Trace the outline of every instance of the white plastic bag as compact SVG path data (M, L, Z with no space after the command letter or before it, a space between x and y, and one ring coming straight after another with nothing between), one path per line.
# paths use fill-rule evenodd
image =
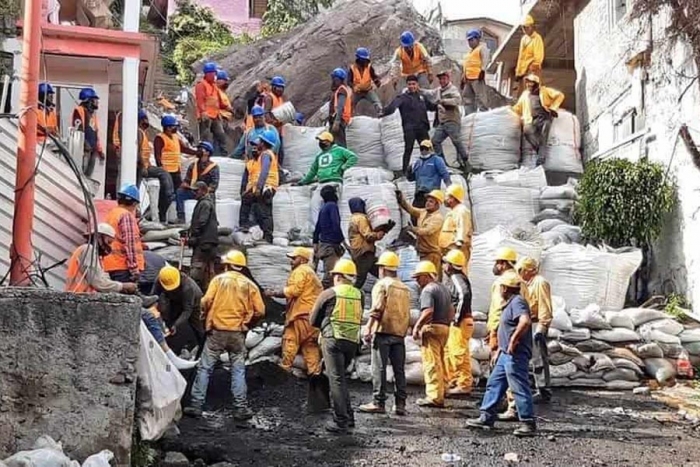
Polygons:
M4 461L7 467L75 467L78 463L69 459L63 452L62 444L54 440L50 436L44 435L36 440L31 450L21 451L16 453Z
M110 461L114 458L114 454L109 450L104 450L99 453L91 456L86 459L82 465L82 467L110 467Z

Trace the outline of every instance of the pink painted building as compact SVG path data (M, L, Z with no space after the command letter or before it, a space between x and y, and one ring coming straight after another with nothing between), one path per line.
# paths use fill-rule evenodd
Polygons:
M193 0L193 2L199 5L211 8L219 19L228 25L234 34L238 34L247 33L253 35L257 35L260 31L262 18L267 6L267 0ZM176 0L168 0L168 18L175 12L177 7Z

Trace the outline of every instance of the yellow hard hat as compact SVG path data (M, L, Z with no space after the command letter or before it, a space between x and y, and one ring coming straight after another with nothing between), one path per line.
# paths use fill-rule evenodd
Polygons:
M431 140L427 139L422 141L421 141L419 145L419 148L426 148L432 150L434 148Z
M227 264L240 267L247 267L247 261L245 255L240 251L236 250L232 250L227 253L221 258L221 264Z
M159 272L158 280L162 287L167 291L171 291L176 289L180 286L181 280L180 273L178 269L170 265L165 265Z
M530 81L535 83L540 84L541 82L540 78L536 74L530 73L532 74L528 74L525 78L526 81Z
M321 133L316 137L317 140L327 142L333 143L334 141L334 137L330 132L326 131L325 131Z
M502 247L497 250L495 257L496 262L500 260L503 261L507 261L513 263L517 262L517 252L513 249L509 247Z
M448 252L443 258L443 261L459 268L465 267L466 263L466 258L463 252L459 250L453 249Z
M539 266L538 262L534 258L528 257L522 257L516 264L515 269L520 273L524 271L537 271Z
M432 191L426 195L426 197L430 197L436 200L441 204L444 202L444 195L442 191L440 190L434 190Z
M412 277L416 277L422 275L428 274L432 275L436 275L437 271L435 265L430 261L420 261L417 266L415 270L412 275Z
M357 274L357 269L355 264L352 260L341 258L336 262L335 266L331 272L331 274L338 274L356 276Z
M307 261L312 259L313 252L310 248L300 247L296 247L292 252L287 254L287 257L292 258L300 257L306 259Z
M463 186L459 184L451 184L446 190L446 194L453 197L460 202L460 203L464 201L464 197L465 193Z
M500 284L508 287L515 288L520 287L522 280L516 272L512 270L505 271L500 277L499 282Z
M535 23L533 16L529 15L526 15L522 23L522 26L533 26Z
M400 264L400 260L397 254L391 251L383 252L379 258L376 264L390 270L397 270Z

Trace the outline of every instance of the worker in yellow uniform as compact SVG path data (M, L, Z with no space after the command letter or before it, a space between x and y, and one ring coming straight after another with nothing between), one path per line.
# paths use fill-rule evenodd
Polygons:
M450 291L443 284L438 281L438 270L431 261L420 261L417 266L412 276L417 282L421 290L420 299L420 316L413 328L413 339L421 342L421 352L424 374L426 397L416 400L418 406L440 408L444 407L444 401L446 389L446 375L444 363L445 357L445 347L448 340L450 325L454 319L455 311L451 301Z
M452 184L446 190L446 195L445 204L450 210L445 217L439 239L440 247L445 255L451 249L457 249L461 251L465 258L465 267L464 271L466 275L471 255L473 228L471 212L464 203L465 191L461 185L457 184Z
M429 88L432 83L434 78L432 73L431 60L426 48L420 42L416 41L413 33L409 31L404 31L400 37L401 46L397 48L391 61L393 73L395 79L394 84L395 88L403 89L407 77L412 75L417 77L420 88ZM399 84L398 77L402 78Z
M544 41L540 34L536 32L534 19L531 15L527 15L524 20L522 25L523 35L520 44L518 59L515 72L515 77L520 86L521 93L524 89L522 81L528 74L534 74L541 77L542 70L545 54Z
M356 61L349 67L347 83L353 92L352 96L353 110L363 99L369 101L375 108L378 117L383 116L383 109L382 104L375 89L381 87L381 82L371 62L370 52L367 48L361 47L356 50Z
M352 92L350 88L345 84L347 77L347 72L341 68L335 68L331 74L332 81L331 88L333 96L330 102L329 111L329 120L330 132L333 136L336 144L344 148L347 148L346 137L346 128L350 125L353 113Z
M432 262L436 269L438 280L441 280L441 275L442 251L440 247L439 241L441 230L443 226L443 217L439 210L444 198L442 191L438 190L434 190L426 195L425 208L416 208L408 204L402 192L396 190L397 199L402 209L417 219L416 226L410 226L405 228L411 233L416 236L416 249L420 259L423 261L428 261Z
M558 90L540 85L540 78L534 74L530 74L525 79L527 89L520 97L513 110L521 119L523 130L523 135L538 155L537 165L543 164L544 160L542 148L547 142L553 118L557 118L559 109L565 98L564 94Z
M282 340L282 359L280 365L285 371L290 371L295 358L300 349L307 368L307 374L311 377L321 374L321 356L318 344L318 331L311 327L309 320L309 315L318 296L323 290L322 284L315 272L309 265L313 253L310 248L298 247L286 255L291 261L292 270L284 288L280 290L265 290L265 296L285 298L287 302L285 317L285 328Z
M266 314L261 292L255 284L241 272L247 265L246 257L240 251L232 250L220 260L226 270L212 280L201 303L207 337L194 384L192 389L190 406L184 409L184 415L196 417L201 416L206 397L210 377L221 354L228 351L231 368L231 387L234 409L234 418L238 420L248 420L254 415L248 406L245 363L247 352L245 344L246 332Z
M372 227L367 213L366 204L362 198L355 197L348 200L348 204L352 215L351 216L348 228L348 234L349 252L358 269L357 281L355 283L355 287L362 289L369 273L378 278L378 270L376 254L376 243L384 238L387 231L392 229L395 224L391 219L384 228L375 230Z
M493 274L497 276L491 287L491 297L487 320L487 330L489 334L489 345L492 351L498 350L498 329L501 313L506 304L501 293L501 285L500 276L506 271L513 270L517 259L517 252L513 249L509 247L501 247L496 251L495 262L493 269Z
M182 185L181 158L181 154L198 155L200 151L193 149L182 143L177 131L179 123L176 117L172 115L164 115L161 119L162 132L154 138L153 144L154 148L154 155L157 166L162 168L170 175L174 191Z
M466 258L460 250L450 250L443 259L443 270L447 276L446 285L450 293L452 304L455 310L454 319L451 324L445 351L445 364L447 387L446 396L461 396L471 394L473 383L470 349L470 340L473 334L474 326L471 307L472 295L471 285L464 271L466 266Z
M461 85L465 116L478 111L488 110L485 77L486 71L489 61L489 50L486 44L481 43L481 31L474 29L467 32L467 39L470 49L464 61Z
M58 120L55 107L54 98L55 92L52 86L48 83L40 83L38 87L38 101L37 124L45 128L37 127L37 144L44 144L47 133L58 137L59 131Z

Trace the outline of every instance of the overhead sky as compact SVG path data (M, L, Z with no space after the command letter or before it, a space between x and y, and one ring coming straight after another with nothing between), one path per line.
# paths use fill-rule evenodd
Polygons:
M452 20L479 17L488 17L511 24L515 24L519 20L521 13L520 4L521 0L413 0L414 5L418 11L424 14L440 2L442 6L443 14L447 20Z

